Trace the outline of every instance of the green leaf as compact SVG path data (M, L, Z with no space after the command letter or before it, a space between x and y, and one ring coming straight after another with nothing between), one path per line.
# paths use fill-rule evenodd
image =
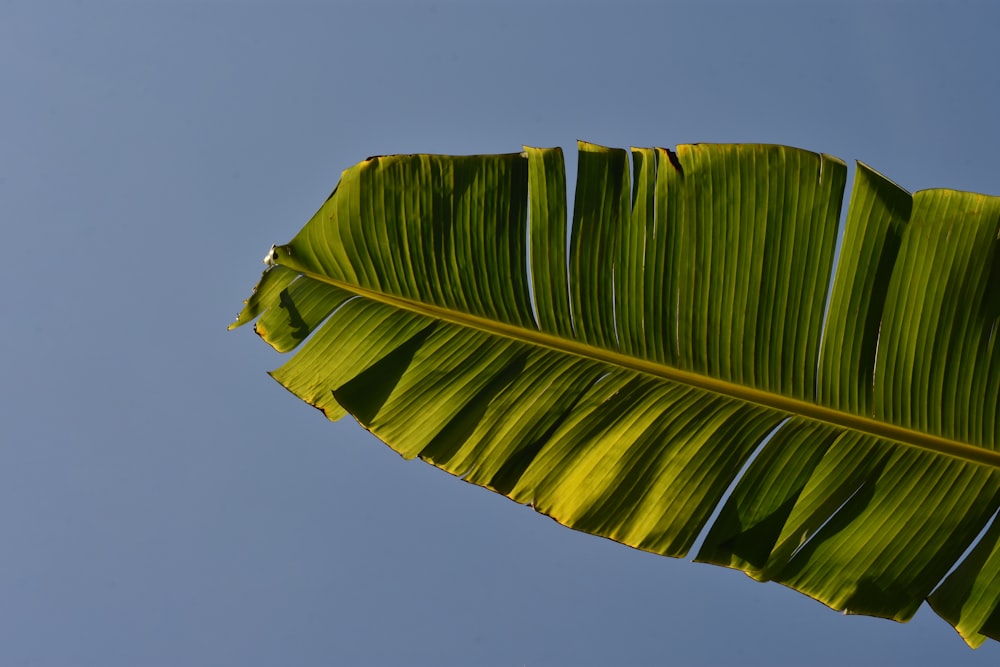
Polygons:
M256 331L280 352L298 351L272 376L333 420L347 413L404 457L416 457L545 513L566 525L666 556L685 556L705 532L697 559L741 569L756 579L778 581L839 610L907 621L926 599L972 646L1000 635L1000 523L990 523L1000 504L1000 198L948 190L908 193L863 164L857 168L843 240L827 306L847 170L837 158L778 145L695 145L627 152L581 143L573 217L568 216L562 151L530 148L519 154L454 157L425 155L373 157L344 172L335 192L294 239L269 254L270 265L233 327L257 319Z

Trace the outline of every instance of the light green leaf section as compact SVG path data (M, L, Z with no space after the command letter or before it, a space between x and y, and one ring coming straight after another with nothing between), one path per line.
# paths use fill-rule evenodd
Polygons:
M684 556L706 530L697 559L741 569L756 579L779 581L836 609L905 620L926 600L973 645L1000 634L1000 523L994 523L967 558L961 558L1000 506L1000 198L946 190L907 193L865 165L858 165L833 289L826 309L847 170L839 159L778 145L699 145L625 151L581 143L572 216L568 213L562 151L529 147L519 154L457 157L418 155L373 157L344 172L335 192L290 244L273 249L271 263L233 327L257 319L256 330L276 350L296 353L272 376L333 420L349 414L406 458L416 457L548 514L565 525L663 555Z

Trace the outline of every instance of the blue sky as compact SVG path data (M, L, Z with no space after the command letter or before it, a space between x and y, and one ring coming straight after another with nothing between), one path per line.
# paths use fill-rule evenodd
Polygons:
M327 196L342 170L372 154L512 152L529 145L575 147L577 138L621 147L701 142L778 142L864 161L910 190L946 186L998 195L1000 6L990 2L584 3L554 2L33 2L10 0L0 5L0 218L5 239L5 305L0 375L0 665L215 665L997 664L996 644L973 652L926 607L910 624L843 616L781 586L756 584L739 572L653 556L563 528L527 509L417 462L405 462L350 421L332 424L265 376L281 359L247 330L225 332L263 267L258 263L271 244L288 241Z

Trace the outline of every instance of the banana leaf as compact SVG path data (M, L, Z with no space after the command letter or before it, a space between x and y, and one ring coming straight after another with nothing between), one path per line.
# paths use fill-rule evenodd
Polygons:
M775 145L681 145L675 149L611 149L580 142L574 204L569 213L563 151L530 147L517 154L464 156L406 155L372 157L345 171L331 196L289 244L272 248L262 278L232 328L257 319L256 332L279 352L296 352L272 377L334 421L348 414L405 458L418 458L550 516L566 526L666 556L684 557L704 535L696 560L740 569L757 580L779 582L840 611L908 621L925 600L974 647L1000 634L1000 374L1000 198L951 190L907 192L864 164L857 165L840 248L837 243L848 168L836 157Z

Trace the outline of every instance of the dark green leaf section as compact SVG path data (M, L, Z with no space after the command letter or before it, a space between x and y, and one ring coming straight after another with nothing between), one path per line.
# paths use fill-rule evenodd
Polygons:
M1000 234L1000 199L969 193L933 189L915 194L909 233L905 236L889 287L876 362L874 415L881 419L995 449L1000 443L1000 343L996 334L997 317L988 304L997 297L989 280L997 269L997 239Z
M661 332L659 345L645 334L646 320L665 322L664 303L657 295L651 278L658 267L645 264L653 258L646 253L647 243L656 246L656 197L657 159L656 152L649 148L632 148L632 172L633 176L631 210L624 214L614 273L615 288L615 308L620 349L627 354L646 359L666 359Z
M838 159L783 147L695 145L678 147L677 160L681 168L660 169L658 229L663 228L666 259L664 270L671 276L660 298L676 298L677 323L671 322L668 308L667 331L676 326L676 357L670 361L693 371L797 398L813 398L821 327L846 173L845 165Z
M849 433L839 434L793 420L781 428L744 476L709 533L698 560L740 568L759 580L777 580L842 611L908 620L983 527L998 505L998 479L992 471Z
M568 338L573 336L572 322L565 315L569 310L568 268L566 250L567 240L566 180L563 154L560 148L548 149L525 148L528 163L530 222L531 241L529 246L535 303L538 314L539 328L543 331Z
M579 149L578 179L576 189L570 250L570 285L572 320L578 338L608 349L617 349L619 345L616 330L615 309L607 307L615 302L617 248L624 226L628 224L628 194L627 155L625 151L609 149L581 142Z
M408 298L525 327L535 327L527 280L527 254L525 250L527 195L527 162L520 154L460 157L420 155L374 157L344 172L336 191L291 243L283 248L285 260L290 267L375 291Z
M970 554L929 599L930 606L943 618L953 625L971 646L978 647L989 637L1000 638L1000 607L997 603L996 591L1000 588L1000 521L994 519L988 531Z
M887 292L912 208L912 198L909 193L860 162L856 170L852 197L830 305L825 334L825 347L820 366L819 399L825 403L860 414L873 414L872 392L875 370L875 358Z
M825 327L824 313L847 169L837 158L780 146L702 145L623 151L581 143L573 215L568 215L562 151L528 148L523 154L456 157L421 155L372 158L344 172L335 192L290 244L282 246L234 326L258 319L257 332L279 351L297 351L273 376L333 420L348 413L407 459L416 457L531 506L569 526L660 554L686 555L730 486L733 490L708 532L697 559L744 570L756 579L778 581L840 610L906 620L926 598L973 645L1000 634L1000 529L996 525L951 575L943 579L1000 506L1000 479L994 468L943 455L916 437L905 446L856 422L824 417L811 406L991 450L1000 445L1000 199L939 189L911 195L869 168L859 164Z

